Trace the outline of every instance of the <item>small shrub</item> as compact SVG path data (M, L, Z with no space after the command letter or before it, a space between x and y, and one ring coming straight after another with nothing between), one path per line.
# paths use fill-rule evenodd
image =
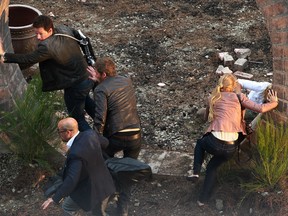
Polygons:
M63 109L63 104L59 102L60 100L56 92L41 92L41 80L39 76L35 76L29 84L27 90L22 98L15 101L15 106L13 112L1 112L1 121L0 130L6 134L9 137L10 141L9 145L11 150L26 161L38 160L43 158L46 153L48 141L56 137L57 118L55 114L57 109Z
M252 145L253 146L252 153L252 159L250 164L251 178L248 182L242 184L242 187L250 192L263 191L270 191L275 189L279 184L286 176L288 165L288 131L283 124L277 124L271 119L270 119L264 123L259 124L256 130L256 144Z

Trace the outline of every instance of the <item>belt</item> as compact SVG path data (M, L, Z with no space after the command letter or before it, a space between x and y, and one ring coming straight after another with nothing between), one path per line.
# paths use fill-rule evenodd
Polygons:
M131 141L136 140L141 138L141 133L139 132L135 134L130 135L126 135L125 136L126 132L119 132L117 133L113 135L112 134L112 138L118 138L116 139Z

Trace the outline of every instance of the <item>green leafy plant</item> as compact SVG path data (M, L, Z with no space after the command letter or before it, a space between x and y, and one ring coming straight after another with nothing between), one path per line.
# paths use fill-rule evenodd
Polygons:
M22 98L16 99L14 109L12 112L1 112L1 123L0 128L1 132L6 134L10 140L9 145L10 149L23 159L29 162L33 160L40 160L44 158L47 153L51 152L51 148L47 148L49 140L52 140L56 135L57 118L55 114L58 109L63 109L63 105L61 102L57 92L41 92L41 80L39 76L35 76L29 84Z
M288 165L288 131L283 124L277 124L270 118L263 123L258 124L256 131L256 141L253 145L252 154L252 158L249 169L251 173L251 179L249 179L249 182L242 183L242 187L250 192L254 192L263 190L267 191L274 190L279 184L286 176Z

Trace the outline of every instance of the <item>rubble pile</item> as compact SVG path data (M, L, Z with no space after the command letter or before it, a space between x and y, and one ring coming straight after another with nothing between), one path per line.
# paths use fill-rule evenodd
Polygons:
M253 74L245 72L248 67L249 67L249 63L252 62L250 63L262 64L262 62L250 61L249 58L250 54L251 56L251 50L248 48L235 48L234 51L234 56L228 52L219 52L217 56L220 62L221 60L222 64L219 64L218 68L216 70L216 74L223 75L221 74L232 73L235 75L240 78L248 79L252 79L253 78ZM266 76L271 76L274 74L272 73L267 73Z

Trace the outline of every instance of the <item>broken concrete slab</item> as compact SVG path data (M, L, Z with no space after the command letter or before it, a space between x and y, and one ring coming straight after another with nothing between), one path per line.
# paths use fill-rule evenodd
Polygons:
M152 170L153 175L154 174L164 175L181 176L185 176L189 167L189 166L193 160L193 158L192 154L174 151L147 149L142 149L140 152L138 159L143 162L149 164Z

